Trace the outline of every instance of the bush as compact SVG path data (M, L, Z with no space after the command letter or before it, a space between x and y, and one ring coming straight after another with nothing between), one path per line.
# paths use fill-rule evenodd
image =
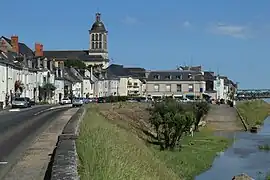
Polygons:
M207 114L210 108L209 104L206 102L196 102L198 103L194 103L194 109L193 109L195 116L195 131L198 131L198 127L199 123L201 120L203 116Z
M194 113L191 111L186 111L185 105L182 104L174 100L165 100L161 102L155 102L150 110L151 118L150 117L150 122L153 126L156 132L158 141L161 149L162 150L168 149L173 150L177 144L179 144L181 138L184 133L189 131L192 126L194 123L195 118L194 117Z

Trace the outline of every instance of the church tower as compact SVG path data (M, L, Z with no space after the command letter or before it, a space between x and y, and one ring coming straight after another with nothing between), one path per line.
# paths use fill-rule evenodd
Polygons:
M90 39L89 51L89 55L102 55L104 59L109 59L108 54L108 47L107 40L108 32L105 27L105 26L101 20L101 13L96 13L96 19L91 28L89 31Z

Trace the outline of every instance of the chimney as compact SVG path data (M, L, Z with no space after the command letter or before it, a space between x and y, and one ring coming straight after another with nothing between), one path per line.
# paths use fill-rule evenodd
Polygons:
M43 61L43 69L47 69L47 58L44 58Z
M39 56L37 59L37 69L40 69L41 67L41 60Z
M96 22L100 22L100 19L101 13L96 13Z
M53 62L54 61L50 60L49 65L50 70L52 71L53 69Z
M43 50L43 45L39 43L35 43L35 55L36 57L40 57L44 55Z
M14 35L12 36L11 37L11 43L13 51L17 53L18 55L19 53L19 45L18 36Z
M58 65L58 61L55 61L55 59L53 59L54 66L57 68L60 67Z
M32 64L32 60L30 59L28 59L28 68L32 68L33 67Z

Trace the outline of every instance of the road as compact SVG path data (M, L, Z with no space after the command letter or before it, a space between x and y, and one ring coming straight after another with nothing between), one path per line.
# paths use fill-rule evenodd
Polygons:
M38 106L26 109L11 111L6 111L0 112L0 180L4 177L15 163L19 160L26 149L40 133L46 129L46 127L62 113L68 109L69 107L56 108L48 105L43 106Z

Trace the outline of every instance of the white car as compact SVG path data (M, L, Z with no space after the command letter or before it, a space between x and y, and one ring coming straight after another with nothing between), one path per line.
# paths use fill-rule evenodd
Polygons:
M65 98L61 100L60 104L63 105L67 104L71 104L71 100L69 98Z

